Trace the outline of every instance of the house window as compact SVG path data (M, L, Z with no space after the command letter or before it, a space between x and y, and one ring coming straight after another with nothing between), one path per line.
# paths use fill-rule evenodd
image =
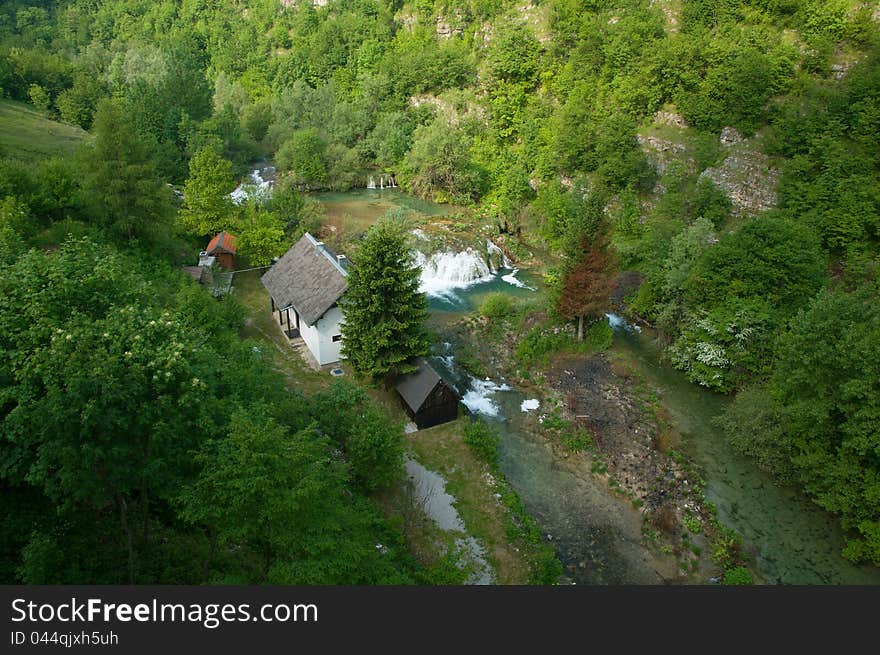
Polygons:
M332 342L339 342L342 340L342 336L341 334L337 334L332 337Z

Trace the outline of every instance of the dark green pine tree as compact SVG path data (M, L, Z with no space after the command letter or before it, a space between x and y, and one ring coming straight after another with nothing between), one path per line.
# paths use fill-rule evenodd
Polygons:
M427 314L427 300L419 290L420 270L412 261L402 216L390 213L369 229L358 251L356 259L348 278L348 289L340 304L344 315L342 353L359 375L378 381L415 370L413 360L417 357L427 354L430 343L424 324Z
M150 241L159 237L171 228L174 214L173 197L157 169L157 144L154 137L140 133L122 101L108 98L99 104L93 124L94 139L85 146L81 153L81 201L92 223L102 228L115 240L124 241L136 238Z

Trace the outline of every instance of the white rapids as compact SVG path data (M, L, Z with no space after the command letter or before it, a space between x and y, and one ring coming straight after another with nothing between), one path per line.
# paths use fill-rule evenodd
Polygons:
M499 415L499 405L494 401L493 397L497 392L510 391L511 387L506 384L498 384L490 379L482 380L471 378L471 383L469 388L462 397L462 403L472 412L481 414L487 416L495 417Z
M230 195L233 203L239 205L252 198L259 200L263 200L271 198L274 181L271 179L264 179L262 173L272 174L275 170L274 166L261 169L253 169L250 174L249 180L241 183Z

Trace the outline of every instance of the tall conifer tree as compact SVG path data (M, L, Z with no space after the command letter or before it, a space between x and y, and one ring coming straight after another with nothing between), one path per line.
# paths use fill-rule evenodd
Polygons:
M379 380L414 370L413 359L428 353L429 338L424 328L427 311L426 297L419 291L420 270L412 260L402 216L389 213L369 230L357 253L356 263L349 275L349 287L341 303L345 318L342 328L343 341L342 352L359 375Z

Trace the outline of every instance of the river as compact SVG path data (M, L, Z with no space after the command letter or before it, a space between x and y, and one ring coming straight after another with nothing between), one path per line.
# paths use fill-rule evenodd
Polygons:
M725 398L689 382L683 374L662 361L662 349L651 330L634 331L621 326L615 333L614 349L619 350L656 389L673 418L679 437L678 447L704 470L707 498L717 506L721 522L736 530L743 538L761 576L769 583L790 584L880 584L880 568L854 565L840 555L844 542L843 533L836 519L816 506L797 489L780 485L768 474L758 469L754 462L733 449L712 421L724 408Z
M880 584L880 569L852 564L840 556L844 537L835 519L811 503L800 491L779 485L750 460L733 451L711 420L724 409L725 398L692 384L662 360L662 350L649 330L637 331L618 324L612 348L623 355L659 393L671 415L678 434L678 447L703 469L707 498L717 506L721 522L740 533L761 580L773 584ZM471 406L500 428L500 467L548 538L554 542L571 581L582 584L646 584L662 582L663 574L657 571L657 562L640 543L641 516L629 503L618 498L589 474L556 456L545 439L527 425L531 415L521 410L522 401L530 397L501 380L479 381L468 379L454 366L455 343L437 353L437 363L463 395L470 393ZM430 290L431 327L442 336L451 323L476 308L487 293L501 291L519 297L531 297L540 281L516 269L486 270L469 255L436 264L423 278L423 287ZM413 209L430 216L449 215L455 208L412 199L399 191L368 191L317 195L331 216L345 213L366 224L394 206Z

